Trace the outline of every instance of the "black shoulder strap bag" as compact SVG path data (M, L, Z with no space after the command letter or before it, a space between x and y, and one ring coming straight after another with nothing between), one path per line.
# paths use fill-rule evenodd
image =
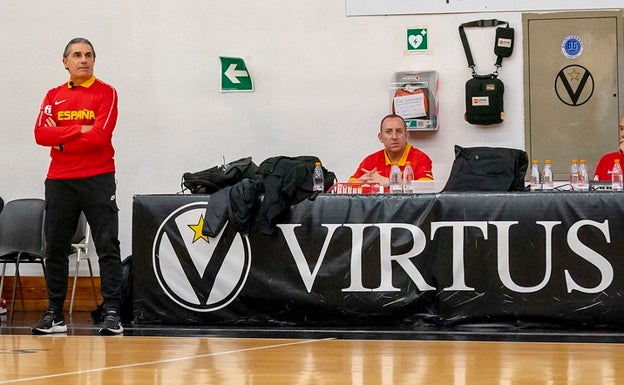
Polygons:
M469 67L472 71L472 78L466 82L465 93L466 111L464 117L467 122L476 125L489 125L501 123L504 119L503 97L504 89L504 84L498 77L498 70L502 65L503 58L508 57L512 54L513 46L514 31L506 21L492 20L480 20L464 23L459 26L459 32ZM494 72L486 75L479 75L475 69L475 65L467 38L464 29L470 27L496 27L496 36L494 50L497 59ZM497 27L502 24L505 27Z

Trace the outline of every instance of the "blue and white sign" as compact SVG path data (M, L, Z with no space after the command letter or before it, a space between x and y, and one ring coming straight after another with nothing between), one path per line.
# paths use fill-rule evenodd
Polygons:
M583 43L580 37L575 35L571 35L564 38L562 43L561 48L564 55L569 59L575 59L581 56L583 49Z

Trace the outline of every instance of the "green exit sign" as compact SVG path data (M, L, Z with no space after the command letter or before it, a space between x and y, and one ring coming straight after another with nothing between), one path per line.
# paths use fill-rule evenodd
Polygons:
M248 71L244 60L240 58L224 57L220 57L221 63L221 92L236 92L253 91L253 85L251 77Z

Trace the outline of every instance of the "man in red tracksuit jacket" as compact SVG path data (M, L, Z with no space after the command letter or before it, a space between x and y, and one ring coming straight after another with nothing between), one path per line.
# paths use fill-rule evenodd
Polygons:
M409 160L414 172L414 180L433 180L432 166L432 162L429 156L422 151L412 146L408 143L409 135L404 119L400 116L395 114L391 114L384 117L381 121L378 136L379 141L384 144L384 148L366 157L360 164L354 173L350 178L350 182L378 183L386 188L389 183L389 175L393 161L397 163L402 171Z
M48 295L48 309L39 324L31 329L34 334L64 333L68 330L64 320L63 307L67 292L68 276L68 256L71 250L71 240L82 211L90 226L99 261L104 313L104 320L99 330L100 334L119 334L123 332L119 314L122 272L118 234L118 209L116 201L115 165L112 138L118 115L116 89L93 76L95 54L92 44L85 38L75 38L68 43L63 54L63 63L69 74L69 81L48 91L43 101L34 129L36 144L50 148L51 161L45 182L46 212L45 216L46 262L46 283Z
M613 167L615 159L619 159L622 166L624 166L624 116L622 116L619 122L619 146L618 151L608 153L603 155L600 159L596 167L593 180L597 181L611 181L611 171Z

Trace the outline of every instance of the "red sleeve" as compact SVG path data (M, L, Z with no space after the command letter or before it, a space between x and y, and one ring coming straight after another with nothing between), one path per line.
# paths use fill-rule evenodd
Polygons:
M37 144L50 147L57 146L79 137L80 135L80 125L58 126L47 126L46 123L47 118L52 118L52 101L54 98L54 90L50 90L44 98L40 107L40 110L36 121L34 130L35 140Z
M621 159L624 157L618 152L612 152L614 153L609 153L602 156L599 161L596 167L594 174L594 180L603 181L611 181L611 171L613 167L614 160L619 157Z
M424 152L417 150L418 151L413 151L409 159L412 165L414 172L414 180L433 180L432 166L432 162L430 158Z
M357 169L354 173L349 179L352 180L360 178L364 173L361 169L371 170L377 167L377 171L380 175L388 177L384 175L385 169L385 154L383 149L379 151L374 153L367 156L359 165Z
M353 180L356 179L357 179L363 175L365 173L362 171L363 165L363 161L358 167L356 171L354 173L349 179Z

